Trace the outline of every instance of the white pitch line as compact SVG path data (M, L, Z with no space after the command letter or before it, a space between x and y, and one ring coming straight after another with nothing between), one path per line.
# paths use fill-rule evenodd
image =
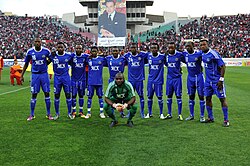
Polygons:
M1 93L0 92L0 96L7 94L13 93L21 90L29 88L31 86L26 86L28 87L25 87L15 90L7 92Z

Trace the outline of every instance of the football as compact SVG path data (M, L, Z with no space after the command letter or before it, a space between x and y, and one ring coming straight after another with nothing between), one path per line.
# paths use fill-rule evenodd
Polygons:
M123 104L117 103L116 108L117 111L122 112L123 110Z

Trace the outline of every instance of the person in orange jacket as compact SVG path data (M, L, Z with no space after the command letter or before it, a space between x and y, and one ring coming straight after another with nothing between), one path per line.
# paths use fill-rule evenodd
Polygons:
M11 85L15 86L13 85L15 85L14 82L14 78L16 78L17 85L22 85L22 82L20 81L22 69L22 66L18 64L18 63L17 59L14 60L14 64L15 65L11 66L10 71L10 77Z

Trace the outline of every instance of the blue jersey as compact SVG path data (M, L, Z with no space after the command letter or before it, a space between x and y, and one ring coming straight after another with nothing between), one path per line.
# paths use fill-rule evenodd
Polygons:
M135 55L135 56L130 52L128 52L128 53L124 55L128 63L128 81L132 82L141 81L145 80L145 67L144 69L145 62L145 58L147 58L148 54L145 52L140 52L140 53Z
M110 77L110 79L114 80L116 74L120 72L123 73L124 71L124 70L126 63L126 59L123 57L114 58L112 55L110 55L106 57L106 59L109 71Z
M88 72L88 85L103 85L103 77L102 79L103 67L106 66L107 66L106 59L103 57L97 56L99 57L93 58L89 58L87 62L88 62L89 71Z
M70 53L66 53L66 52L62 55L58 55L58 54L57 52L55 56L50 56L50 58L53 64L53 67L54 75L57 76L69 75L68 70L69 72L69 64L72 59L72 55Z
M219 68L225 64L218 52L214 51L216 50L208 49L210 50L206 53L202 53L202 60L204 64L206 76L206 82L210 82L217 83L221 75Z
M175 51L175 54L174 55L168 54L166 57L166 66L168 67L167 78L171 79L173 78L177 78L181 77L182 73L181 72L181 62L184 62L184 56L181 52Z
M147 58L148 60L149 67L148 82L155 84L164 84L164 67L165 59L165 55L163 54L157 53L159 54L155 57L151 54L153 53L149 53Z
M31 72L34 73L40 74L42 73L46 73L48 68L47 65L47 58L51 57L50 56L50 51L46 48L42 47L40 51L36 51L35 48L30 48L27 52L25 59L25 63L29 63L32 59L32 65Z
M183 53L185 56L185 62L187 66L188 75L193 77L198 75L202 73L202 52L198 51L193 52L195 53L189 54L188 52L184 51Z
M86 54L82 54L79 56L74 53L72 55L73 60L72 58L72 72L71 79L75 81L82 81L86 80L86 73L85 69L87 61L87 57L90 55Z

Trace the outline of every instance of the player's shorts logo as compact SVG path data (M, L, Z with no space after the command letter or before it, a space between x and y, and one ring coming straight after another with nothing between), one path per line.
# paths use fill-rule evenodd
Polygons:
M207 62L211 61L210 60L210 58L207 58Z
M140 57L138 57L139 62L142 58Z
M43 55L42 54L42 58L45 58L47 56Z
M101 64L101 61L99 61L98 64Z
M152 60L149 60L149 64L152 64Z
M159 61L160 65L162 62L160 59Z
M175 58L175 61L178 61L178 58Z
M195 61L198 61L198 58L195 58Z
M92 66L92 61L89 61L89 65Z
M119 62L119 65L122 65L122 62Z
M68 62L68 59L65 59L65 62Z

